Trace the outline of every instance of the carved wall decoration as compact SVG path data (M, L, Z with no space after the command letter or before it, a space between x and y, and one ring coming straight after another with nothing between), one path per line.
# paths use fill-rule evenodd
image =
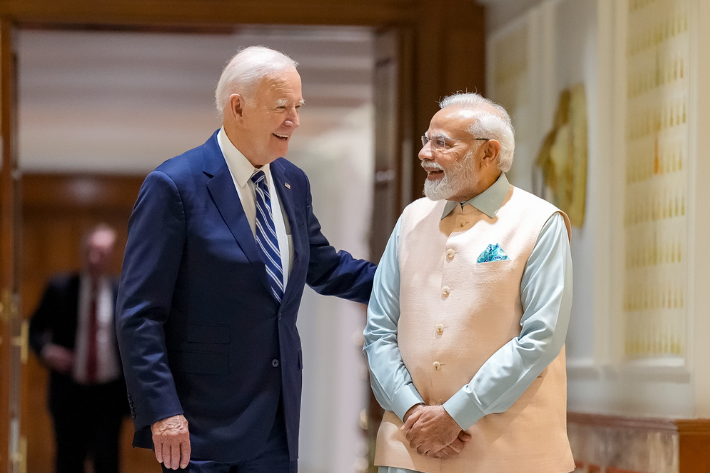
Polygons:
M587 179L587 111L585 91L582 83L561 92L552 131L546 136L537 158L537 165L541 168L545 184L552 191L553 203L559 208L568 214L572 225L582 227L584 223Z
M687 218L686 213L689 131L687 123L689 86L688 75L690 40L688 29L689 0L628 0L626 68L627 72L626 97L626 182L624 210L625 250L625 283L624 306L625 325L624 352L627 357L679 356L684 354L687 311Z

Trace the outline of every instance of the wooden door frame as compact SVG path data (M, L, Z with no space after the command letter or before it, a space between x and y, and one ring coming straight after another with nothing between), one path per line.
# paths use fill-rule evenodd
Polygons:
M21 322L19 310L19 240L18 236L19 208L19 184L15 148L15 115L16 107L15 84L15 63L12 40L13 24L7 19L0 16L0 143L2 147L0 173L0 472L6 471L13 460L19 459L10 457L10 434L11 418L10 405L13 403L15 414L19 414L19 390L11 388L16 384L19 375L15 361L22 341L19 337L18 326ZM19 425L13 423L15 430L19 429Z

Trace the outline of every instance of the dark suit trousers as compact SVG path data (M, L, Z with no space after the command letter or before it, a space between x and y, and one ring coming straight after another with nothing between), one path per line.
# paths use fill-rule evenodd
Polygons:
M171 470L163 467L163 473L183 472L188 473L298 473L297 460L290 461L287 441L285 421L283 409L283 404L281 400L270 435L264 447L254 458L234 464L228 464L196 459L192 459L185 470Z
M93 458L94 469L95 473L119 473L119 435L126 404L123 379L102 385L85 386L74 383L63 383L62 390L55 389L50 399L50 410L53 418L57 449L56 458L56 473L84 473L84 460L89 456Z

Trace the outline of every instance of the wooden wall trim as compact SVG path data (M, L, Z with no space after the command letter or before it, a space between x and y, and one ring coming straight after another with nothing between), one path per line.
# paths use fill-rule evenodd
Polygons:
M615 415L593 414L572 412L568 412L567 417L568 423L601 427L624 428L636 430L641 430L665 432L678 432L675 419L635 417L631 417ZM710 432L710 421L708 421L707 427Z
M676 426L678 433L682 435L692 435L696 434L705 435L710 435L710 419L676 419L674 422Z
M55 0L51 2L40 0L15 0L0 3L0 14L21 22L83 23L108 24L263 24L338 25L391 25L415 22L415 0L341 0L337 2L322 0L303 0L296 2L289 0L270 0L266 6L263 1L243 1L239 2L219 0L188 1L162 0L115 0L108 2L98 2L91 0Z
M23 175L23 192L22 201L23 211L41 210L42 211L66 208L103 209L117 208L121 209L132 208L137 196L136 191L144 180L144 176L98 175L90 174L54 174L28 173Z
M615 415L595 414L572 412L568 412L567 417L568 423L600 427L623 428L662 432L675 432L690 435L696 434L703 435L710 435L710 419L683 419L644 417L631 417Z

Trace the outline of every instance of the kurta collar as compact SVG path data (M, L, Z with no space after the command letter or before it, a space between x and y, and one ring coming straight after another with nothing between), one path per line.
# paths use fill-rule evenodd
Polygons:
M504 201L510 189L510 185L505 173L502 173L493 185L480 194L462 204L469 204L482 212L491 218L494 218ZM445 218L460 203L455 201L447 201L441 219Z
M228 137L223 127L219 131L217 138L220 147L234 180L241 189L246 186L253 174L260 170L264 171L268 184L271 178L270 171L270 164L263 165L261 168L255 168L249 161L234 145Z

